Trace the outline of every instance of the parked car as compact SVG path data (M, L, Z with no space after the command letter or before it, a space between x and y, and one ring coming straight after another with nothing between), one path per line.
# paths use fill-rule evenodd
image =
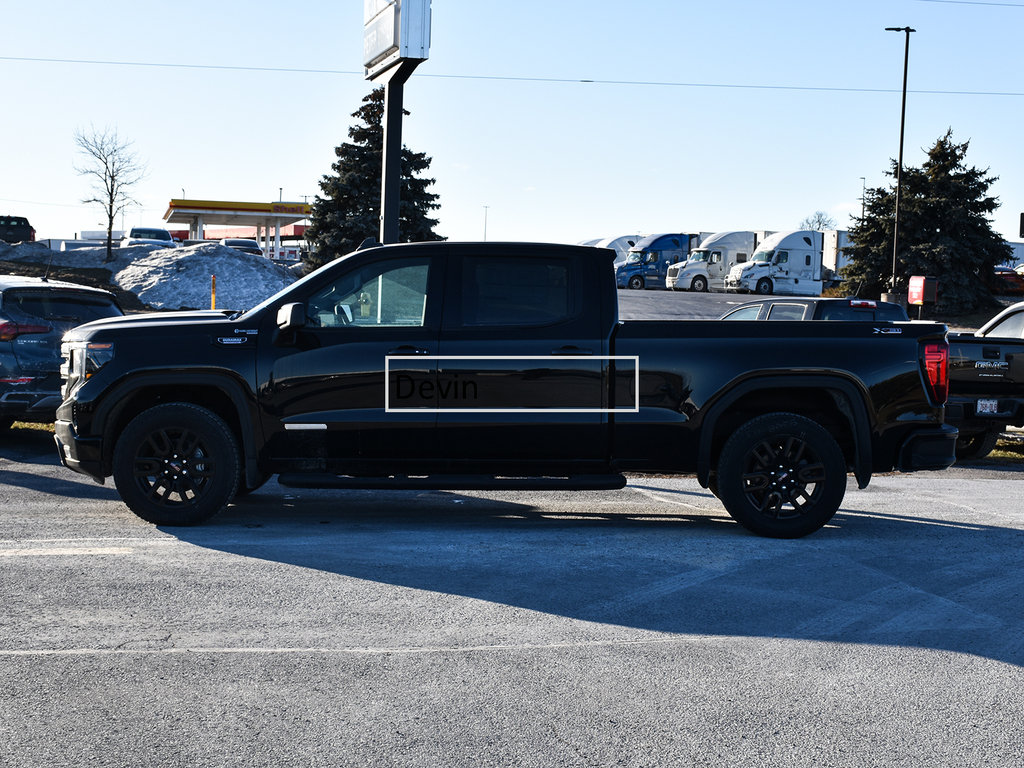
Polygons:
M26 242L30 242L35 240L35 231L31 226L26 218L21 216L4 215L0 217L0 241L11 243Z
M85 322L124 315L113 294L103 290L60 281L7 275L0 275L0 429L7 429L13 421L52 422L60 399L61 341L64 333ZM89 350L89 355L103 355L104 349Z
M133 227L125 237L123 237L120 243L120 247L125 247L141 245L155 245L166 248L174 248L179 247L178 242L174 240L168 230L160 228L138 227Z
M992 289L994 293L1005 295L1007 294L1018 295L1024 294L1024 276L1013 269L1006 267L996 267L994 271L994 281Z
M906 311L898 304L887 302L855 298L811 298L775 297L745 303L724 314L720 319L727 320L822 320L905 321L909 319Z
M263 251L258 242L252 239L225 238L220 240L220 244L245 253L262 256Z
M947 407L947 422L957 427L960 432L956 447L957 459L980 459L992 451L1008 425L1024 427L1024 302L1019 302L1001 311L974 333L948 333L950 348L950 395Z

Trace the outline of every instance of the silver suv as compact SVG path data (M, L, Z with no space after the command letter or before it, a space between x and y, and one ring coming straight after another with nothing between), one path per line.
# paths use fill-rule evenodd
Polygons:
M133 227L126 236L123 237L120 243L120 247L126 247L134 245L154 245L166 248L177 248L179 245L172 237L168 230L160 228L142 227Z
M15 421L52 422L60 400L61 339L72 328L90 321L124 314L112 293L102 290L54 280L6 275L0 275L0 430L6 430Z

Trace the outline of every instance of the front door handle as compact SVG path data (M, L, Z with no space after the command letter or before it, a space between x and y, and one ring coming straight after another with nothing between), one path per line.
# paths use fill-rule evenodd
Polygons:
M430 351L427 349L417 347L410 345L403 345L392 349L387 352L387 355L392 356L430 355Z

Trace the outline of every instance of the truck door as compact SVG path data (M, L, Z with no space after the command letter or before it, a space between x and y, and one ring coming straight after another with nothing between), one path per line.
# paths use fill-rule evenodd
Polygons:
M373 252L349 257L300 292L293 293L287 301L302 303L306 323L289 338L275 338L275 312L268 312L268 327L260 329L259 396L270 457L286 465L343 471L354 462L396 464L435 456L436 361L440 323L440 300L445 254L441 246L431 252L410 257L373 258Z
M600 303L595 297L584 296L582 274L593 267L570 255L539 254L517 246L481 246L481 251L452 255L438 362L438 427L442 456L470 472L474 463L482 463L491 472L497 464L527 472L532 465L548 473L563 465L579 468L607 462L609 433L605 413L608 383L606 342L602 339Z
M724 265L722 252L718 250L714 250L709 253L707 264L709 279L710 284L720 283L724 278Z

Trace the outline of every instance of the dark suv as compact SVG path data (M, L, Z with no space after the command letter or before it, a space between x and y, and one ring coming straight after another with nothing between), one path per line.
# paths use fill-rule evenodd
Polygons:
M60 388L61 340L66 331L89 321L123 315L122 311L112 294L104 290L38 278L0 275L0 430L5 430L16 420L40 422L53 421L56 408L61 403Z
M8 243L29 242L35 240L35 231L31 226L25 217L6 215L0 215L0 240Z

